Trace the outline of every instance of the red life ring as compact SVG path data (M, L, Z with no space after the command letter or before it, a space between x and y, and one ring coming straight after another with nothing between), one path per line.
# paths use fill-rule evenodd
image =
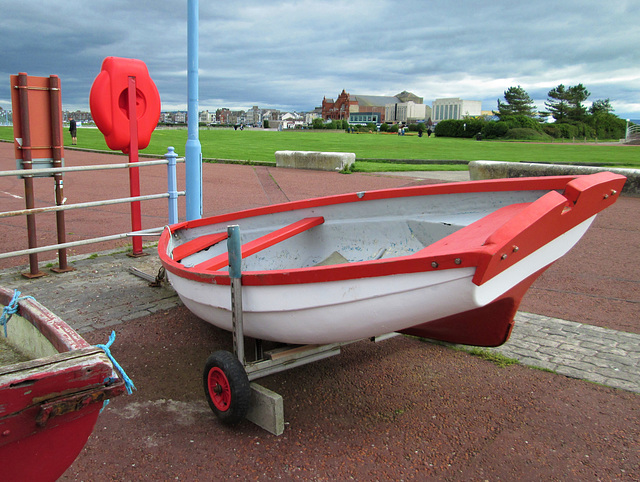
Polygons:
M149 145L151 135L158 123L161 107L160 97L156 86L149 74L146 64L140 60L114 57L107 57L103 62L101 71L95 79L90 92L90 107L93 119L105 138L108 147L113 150L121 150L127 154L130 143L130 133L128 103L128 95L129 77L136 77L136 112L138 132L138 149L144 149Z

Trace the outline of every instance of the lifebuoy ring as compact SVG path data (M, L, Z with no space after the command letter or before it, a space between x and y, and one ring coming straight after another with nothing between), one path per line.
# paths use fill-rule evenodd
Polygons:
M160 97L156 86L149 74L146 64L140 60L115 57L106 57L102 64L102 69L94 81L90 93L90 107L93 119L99 129L105 137L108 147L113 150L121 150L127 154L130 144L130 133L128 99L129 77L135 77L136 83L136 112L138 136L138 149L144 149L149 145L151 135L158 123L161 107Z

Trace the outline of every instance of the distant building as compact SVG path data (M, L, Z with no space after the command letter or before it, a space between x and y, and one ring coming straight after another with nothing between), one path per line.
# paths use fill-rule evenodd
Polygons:
M422 121L426 122L431 116L431 107L421 103L416 103L412 101L402 103L388 104L385 107L385 122L390 123L395 123L408 124Z
M231 111L226 108L216 109L216 121L221 124L229 124L229 119L231 115Z
M295 113L286 113L281 116L282 128L287 129L293 129L302 127L304 121L303 117Z
M229 124L234 125L246 124L246 113L243 109L238 111L231 111L229 118Z
M92 117L90 112L77 110L73 112L69 111L65 111L63 114L63 122L68 122L69 119L72 118L81 123L92 122Z
M365 124L374 123L378 124L382 123L383 116L378 112L350 112L348 120L348 124Z
M312 111L308 112L304 114L305 119L304 123L308 125L312 124L314 119L318 118L322 118L322 109L321 107L317 107Z
M323 98L322 105L322 118L325 120L339 120L348 119L350 110L357 105L357 101L355 99L351 99L350 95L344 90L343 90L336 100Z
M208 110L204 110L199 113L199 121L200 123L209 124L215 121L215 115L214 113L210 113Z
M246 121L248 125L256 126L260 126L262 123L263 109L261 109L257 106L253 106L251 109L246 112Z
M442 99L437 99L433 102L432 117L433 122L450 119L459 120L469 116L480 116L482 112L482 105L481 101L463 100L459 98L440 98Z
M376 113L377 123L387 122L385 115L387 105L392 104L401 104L411 102L415 104L422 104L423 99L409 92L404 91L394 96L382 96L368 95L350 94L343 90L336 100L324 98L322 104L322 118L326 120L346 120L357 118L350 115L362 113L372 118Z

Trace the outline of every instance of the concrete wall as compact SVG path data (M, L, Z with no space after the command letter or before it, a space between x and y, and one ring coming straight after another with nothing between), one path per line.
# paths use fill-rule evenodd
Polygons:
M486 161L471 161L469 164L469 174L471 180L495 179L504 178L565 175L588 174L599 172L608 171L626 176L627 180L622 191L623 194L638 196L640 195L640 169L629 169L583 166L532 163L514 162Z
M355 153L333 152L301 151L275 151L276 167L284 167L302 169L309 169L331 171L339 171L355 162Z

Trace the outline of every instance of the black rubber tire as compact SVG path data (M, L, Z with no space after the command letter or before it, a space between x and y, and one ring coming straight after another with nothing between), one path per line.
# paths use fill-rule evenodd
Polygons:
M203 374L203 381L205 394L210 407L221 422L230 425L237 424L245 418L251 405L251 391L250 384L247 374L239 360L231 353L227 351L215 351L207 360Z

